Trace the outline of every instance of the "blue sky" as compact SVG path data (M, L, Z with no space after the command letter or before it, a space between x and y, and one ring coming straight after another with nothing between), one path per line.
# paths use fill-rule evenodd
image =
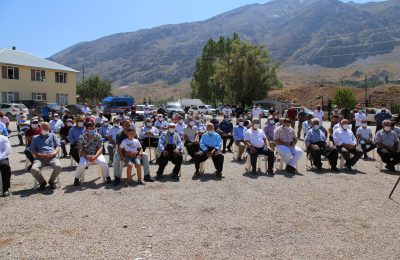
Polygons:
M82 41L90 41L113 33L134 31L139 29L150 28L161 25L203 20L226 11L248 4L257 3L264 3L268 0L259 1L255 0L203 0L199 1L179 0L72 0L65 1L56 0L0 0L0 24L2 24L2 33L0 39L0 48L15 46L20 50L27 51L42 57L48 57L65 48ZM364 0L354 2L369 2Z

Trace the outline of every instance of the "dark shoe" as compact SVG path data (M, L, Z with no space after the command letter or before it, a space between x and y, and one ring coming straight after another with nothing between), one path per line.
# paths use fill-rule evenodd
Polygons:
M369 159L368 155L366 153L364 156L364 159Z
M34 164L30 164L27 168L27 171L30 172L33 165Z
M391 171L396 171L395 167L391 165L386 165L385 168Z
M145 182L141 180L138 180L137 183L139 185L145 185Z
M157 180L161 180L163 178L163 174L160 174L158 172L155 178Z
M216 177L221 179L222 177L222 172L216 172Z
M274 170L272 169L268 169L267 173L271 175L275 175Z
M316 167L316 171L318 172L322 172L322 167Z
M253 176L257 175L257 171L253 170L251 171L251 175L255 175Z
M173 174L172 176L171 174L171 179L176 180L174 181L179 181L180 177L179 178L178 174Z
M192 179L193 180L197 180L200 176L200 172L198 171L196 171L193 176Z
M49 182L49 188L52 189L57 189L57 187L56 183L53 183Z
M115 177L112 185L114 186L118 186L120 183L120 178L119 177Z
M74 184L72 185L76 186L80 186L80 182L78 178L75 178L74 180Z
M38 189L39 190L45 190L47 183L46 181L41 184L40 185Z
M195 161L195 160L196 159L192 158L187 162L192 163L196 162Z
M2 195L3 197L7 197L11 195L11 193L7 190L8 191L4 191Z
M154 182L154 179L149 175L144 175L144 181L149 182Z
M228 146L227 151L232 153L232 151L230 147L229 148Z
M347 170L352 172L353 170L351 166L347 164L343 165L345 166Z
M110 177L106 177L106 182L107 184L111 184L112 182L112 181Z
M296 169L293 167L289 165L288 166L287 164L286 169L287 172L295 174L296 173Z
M226 149L223 149L222 152L224 155L226 153Z
M340 170L336 167L331 167L331 171L336 172L340 172Z
M113 167L113 162L109 162L108 165L108 167Z
M86 170L90 167L88 166L86 166L85 169Z

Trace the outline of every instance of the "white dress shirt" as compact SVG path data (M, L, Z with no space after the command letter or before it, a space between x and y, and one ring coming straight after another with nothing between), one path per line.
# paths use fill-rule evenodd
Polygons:
M343 144L351 144L356 145L356 139L353 133L350 129L345 130L341 127L340 127L333 132L333 138L335 145L339 146Z
M0 135L0 161L6 159L10 156L11 150L11 146L9 141L8 138L2 135Z
M255 130L251 128L247 130L244 135L244 139L245 141L249 141L252 146L257 148L261 148L265 146L265 142L266 136L263 130L259 129Z
M355 126L358 127L362 126L362 120L366 118L365 114L361 112L359 112L355 114Z
M313 116L316 118L322 123L323 117L323 113L322 108L320 111L316 110L314 111Z

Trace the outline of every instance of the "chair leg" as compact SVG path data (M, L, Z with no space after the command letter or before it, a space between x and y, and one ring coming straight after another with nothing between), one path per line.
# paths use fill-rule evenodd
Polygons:
M205 161L201 163L200 166L200 171L203 175L205 171L205 170Z
M25 161L25 171L29 170L28 169L29 164L30 162L28 158L26 158Z

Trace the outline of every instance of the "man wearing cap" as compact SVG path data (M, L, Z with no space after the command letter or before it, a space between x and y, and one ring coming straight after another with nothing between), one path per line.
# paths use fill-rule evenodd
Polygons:
M272 148L269 143L268 139L266 137L265 133L260 128L260 119L252 119L252 128L246 131L244 135L244 140L246 145L248 149L248 153L250 154L250 159L252 167L252 173L256 175L256 170L257 158L259 154L265 155L268 159L268 171L267 169L268 174L274 174L273 168L275 156Z
M222 139L223 143L223 148L222 153L226 153L226 148L229 152L233 152L231 150L231 146L232 146L234 141L233 138L232 131L233 133L233 124L229 121L229 117L225 115L223 120L219 125L217 131L217 133L219 133ZM229 142L228 146L226 146L227 140L229 140Z
M64 125L63 121L62 121L57 113L55 113L53 118L50 122L50 131L55 134L58 134L60 130Z
M379 130L376 135L377 152L381 158L382 162L386 163L386 168L391 171L395 171L395 167L400 161L400 152L398 151L399 139L398 135L391 129L391 124L390 120L384 120L382 123L383 129Z
M61 142L61 147L63 154L62 158L67 158L68 153L67 152L66 148L66 144L69 143L68 134L69 136L69 130L72 128L73 124L73 120L69 118L66 120L66 124L61 127L59 134L61 139L60 144Z
M291 123L290 119L285 118L282 126L278 127L275 131L274 135L274 139L276 146L277 151L280 153L287 166L285 170L291 173L296 173L297 169L296 168L297 162L300 158L302 154L302 151L296 144L298 140L295 132L290 123Z
M245 131L247 130L244 126L244 120L241 116L238 120L238 124L233 128L233 137L237 151L237 158L234 157L235 160L241 161L242 154L243 154L245 150L244 135Z
M49 123L43 122L40 127L42 132L38 135L33 137L30 148L35 158L31 171L32 176L37 180L40 185L39 190L44 190L47 184L47 183L43 177L40 173L40 170L42 167L49 166L54 169L48 182L51 189L56 189L57 187L55 181L61 171L61 165L60 160L56 157L60 149L60 143L58 138L52 133L50 133L50 128Z
M113 163L113 157L116 147L116 142L117 136L122 130L122 128L120 124L120 120L118 118L114 118L113 121L113 126L109 128L109 129L106 134L106 136L109 142L108 143L107 148L109 156L109 161L108 166L111 167L112 167Z
M367 153L372 150L376 148L376 145L373 139L372 129L368 126L368 122L367 119L362 119L360 128L359 126L356 131L357 141L361 146L362 150L364 154L364 158L368 158L368 157Z
M86 133L79 137L78 146L80 156L80 160L78 165L76 169L76 173L74 182L74 186L79 186L80 182L79 180L84 172L86 167L90 164L94 164L99 165L103 177L105 177L107 183L112 183L111 179L109 175L109 171L106 160L102 154L102 137L96 133L94 123L90 122L86 126Z
M84 125L84 118L80 117L79 116L76 120L76 125L70 128L68 135L68 137L70 144L70 154L74 160L78 163L79 163L80 158L79 154L78 145L79 137L85 133L86 129Z
M146 117L144 126L142 127L139 136L139 138L144 152L147 147L158 147L159 135L159 130L155 127L152 126L152 122L151 118L147 118Z
M9 162L9 158L11 154L11 146L8 138L0 133L0 169L2 184L2 191L0 194L0 196L6 197L10 195L9 189L10 187L11 172L11 168Z
M30 123L30 128L25 131L26 147L26 148L24 151L24 153L31 164L28 166L28 170L29 172L31 168L34 160L35 159L30 149L30 146L33 136L38 135L41 133L41 130L39 126L39 121L38 117L33 117Z
M163 134L161 135L160 140L158 144L158 148L160 153L160 156L158 160L159 166L157 173L156 179L161 179L163 175L164 169L170 160L174 165L173 172L171 178L179 182L179 174L183 158L182 155L182 148L181 139L179 135L175 130L175 124L171 123L168 126L168 130Z
M340 123L340 127L333 132L333 140L338 150L342 155L346 161L345 166L348 170L352 171L352 166L354 166L358 160L362 157L363 153L357 146L357 142L356 138L353 133L349 127L349 122L347 119L343 119ZM353 155L351 158L351 153Z
M120 149L119 146L122 142L124 140L129 137L128 136L128 129L133 126L131 126L131 122L127 120L123 120L125 121L122 121L122 125L123 131L120 132L117 136L116 145L117 143L117 149L118 149L114 154L113 165L114 171L114 178L113 185L116 186L120 184L121 177L122 175L122 171L120 161L121 163L121 158L120 154L118 150ZM154 182L150 175L150 171L148 155L141 150L140 158L141 164L143 167L144 177L144 181L147 182Z
M195 159L195 168L196 170L192 178L193 179L198 179L200 175L200 164L205 161L211 157L212 160L216 169L216 175L218 178L222 178L222 174L224 158L223 154L221 152L221 138L219 134L215 132L213 124L209 123L206 126L207 132L203 134L200 140L200 151L196 154Z

